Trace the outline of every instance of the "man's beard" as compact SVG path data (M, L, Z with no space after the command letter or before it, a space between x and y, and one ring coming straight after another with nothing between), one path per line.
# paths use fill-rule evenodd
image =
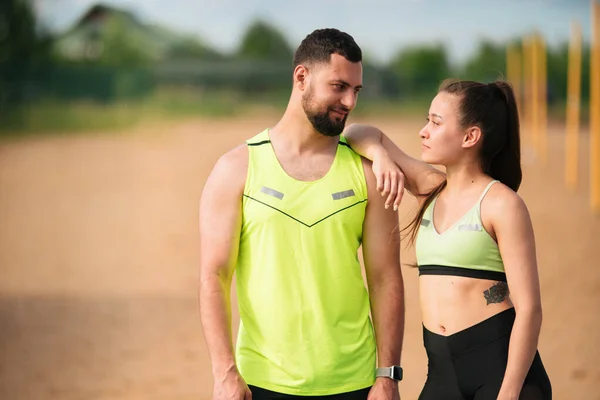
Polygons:
M324 111L315 111L311 109L311 105L313 97L312 91L310 90L302 97L302 106L307 117L316 131L326 136L332 137L340 135L344 129L348 114L338 121L333 120L330 116L330 111L337 110L332 108L328 108ZM342 106L338 110L348 113L348 109Z

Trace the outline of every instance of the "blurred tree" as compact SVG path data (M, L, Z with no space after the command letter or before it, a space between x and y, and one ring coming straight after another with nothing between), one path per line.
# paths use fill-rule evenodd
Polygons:
M498 79L506 79L506 49L508 44L516 45L522 52L522 42L519 38L505 43L494 44L488 41L482 41L474 55L467 61L461 74L461 78L489 82ZM564 43L554 47L547 46L547 84L548 102L565 102L567 93L568 63L568 43ZM587 100L589 93L589 46L584 45L582 57L582 72L581 89L582 99Z
M485 82L490 82L499 79L506 79L506 44L495 44L488 40L482 40L472 57L466 61L462 73L460 74L462 79L466 79Z
M107 22L104 28L101 32L100 37L94 44L98 46L95 54L89 56L91 60L103 65L116 67L117 66L135 67L147 65L152 61L153 55L150 48L146 46L142 38L135 35L135 31L129 28L128 24L120 18L111 18Z
M205 45L194 39L182 39L172 45L166 54L166 59L194 59L212 61L224 60L226 57L219 52Z
M360 95L361 98L387 99L397 97L399 91L398 82L398 77L391 71L387 65L383 65L374 61L363 53L363 88Z
M399 91L404 95L415 95L418 97L431 97L436 91L441 81L450 76L450 69L446 51L443 45L431 45L427 46L413 46L403 49L394 57L390 63L389 68L398 78Z
M280 31L263 21L259 20L250 25L243 37L239 48L237 52L238 57L251 60L270 61L278 61L291 63L293 55L293 51L286 39Z
M582 43L582 55L581 86L582 84L581 92L581 96L584 101L589 101L590 79L591 74L590 67L590 58L591 54L590 51L591 47L589 43ZM565 89L567 84L566 77L565 79ZM565 55L565 59L569 59Z
M46 62L49 58L52 40L51 36L42 30L38 24L30 1L24 0L2 0L0 3L0 63L16 62L27 63Z
M163 50L165 40L152 29L139 22L135 16L128 12L102 5L95 5L82 15L78 22L57 38L55 48L56 53L63 61L114 67L136 67L146 65L159 57Z
M1 0L0 5L0 114L21 104L32 90L29 82L33 79L34 69L43 65L47 65L51 58L52 37L43 31L42 27L38 24L31 2L27 0Z
M549 101L554 102L556 101L561 102L565 101L567 96L567 91L569 52L568 43L564 43L552 48L548 49L547 57L548 79L548 91ZM589 97L589 76L590 58L589 44L583 43L582 46L581 85L581 94L582 100L586 101Z
M561 99L566 99L567 91L568 65L568 45L564 44L552 49L548 49L547 56L548 78L548 95L551 102Z

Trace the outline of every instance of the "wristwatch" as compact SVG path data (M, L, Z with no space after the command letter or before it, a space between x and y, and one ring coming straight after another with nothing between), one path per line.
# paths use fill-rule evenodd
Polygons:
M403 371L401 367L399 366L390 366L392 367L377 368L376 371L376 377L386 377L396 381L401 381L403 377Z

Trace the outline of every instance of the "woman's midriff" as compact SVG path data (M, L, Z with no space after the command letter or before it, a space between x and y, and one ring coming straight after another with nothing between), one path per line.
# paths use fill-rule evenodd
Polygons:
M509 296L507 283L503 282L457 276L423 275L420 278L420 301L423 324L428 330L438 334L448 336L472 326L488 318L513 306Z

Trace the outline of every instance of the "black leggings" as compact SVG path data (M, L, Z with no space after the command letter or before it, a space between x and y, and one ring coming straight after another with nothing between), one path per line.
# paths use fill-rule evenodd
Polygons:
M334 395L320 396L300 396L284 394L279 393L256 387L248 385L252 393L252 400L286 400L307 399L330 400L366 400L369 394L370 388Z
M515 308L510 308L473 326L449 336L438 335L423 327L424 344L428 358L428 377L418 400L496 400L501 386L507 364L510 336L515 318ZM537 351L521 391L520 400L552 400L552 391L550 381Z

